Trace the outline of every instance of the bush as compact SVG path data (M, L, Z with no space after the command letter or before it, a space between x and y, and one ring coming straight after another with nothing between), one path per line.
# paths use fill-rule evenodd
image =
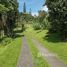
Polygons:
M41 29L41 25L39 23L35 23L34 25L33 23L33 28L36 30L40 30Z

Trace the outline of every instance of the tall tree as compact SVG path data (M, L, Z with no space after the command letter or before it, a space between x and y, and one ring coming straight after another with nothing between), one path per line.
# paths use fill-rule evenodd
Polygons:
M1 27L2 30L3 28L5 35L10 36L14 35L13 34L13 29L15 22L18 9L18 5L17 0L5 0L7 1L3 0L0 0L0 8L1 6L0 11L0 22L3 24L0 25ZM4 20L5 20L5 21L4 22Z
M38 21L39 19L39 24L40 24L42 29L45 28L46 28L46 23L48 23L44 21L47 15L47 14L44 10L40 10L39 12Z
M49 12L49 20L51 21L51 25L50 30L55 31L61 34L61 37L65 40L67 40L67 0L46 0L46 4L48 8Z
M30 16L32 12L31 7L29 12Z
M23 9L23 13L26 13L26 3L24 1Z

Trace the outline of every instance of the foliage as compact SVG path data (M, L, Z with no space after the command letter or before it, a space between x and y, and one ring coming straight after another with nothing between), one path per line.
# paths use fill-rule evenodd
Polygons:
M4 34L10 37L13 37L14 34L13 31L15 24L17 16L18 11L17 7L18 9L18 5L17 0L11 0L13 1L9 0L0 0L0 33L2 29L3 31L4 29Z
M34 17L33 19L33 23L31 24L33 24L33 28L36 30L37 30L41 29L41 25L39 23L38 17Z
M39 12L38 21L39 19L39 24L40 24L42 29L45 28L46 28L46 24L44 23L47 23L43 20L46 20L47 13L44 11L40 10Z
M0 4L0 13L2 13L6 11L9 11L9 9L4 6L5 5Z
M38 13L40 14L38 16L34 17L33 24L34 29L38 30L39 29L46 29L48 27L47 14L45 11L40 10Z
M34 18L31 14L22 12L20 13L19 14L19 24L22 28L23 32L25 29L25 25L31 23L32 20L33 22L33 18Z
M51 25L50 30L50 31L57 32L61 35L61 39L62 37L65 41L67 38L67 1L65 0L46 0L46 4L48 8L49 12L49 20Z
M33 23L33 27L36 31L37 30L41 29L41 25L38 23Z

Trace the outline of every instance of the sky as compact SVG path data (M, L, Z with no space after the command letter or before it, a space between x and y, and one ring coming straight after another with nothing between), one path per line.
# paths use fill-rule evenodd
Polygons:
M32 11L32 15L38 15L38 11L41 10L43 10L47 11L47 9L48 11L47 6L43 6L43 5L45 2L45 0L18 0L19 6L18 10L20 11L18 12L22 12L23 10L23 5L25 1L26 5L26 11L29 12L30 11L30 7Z

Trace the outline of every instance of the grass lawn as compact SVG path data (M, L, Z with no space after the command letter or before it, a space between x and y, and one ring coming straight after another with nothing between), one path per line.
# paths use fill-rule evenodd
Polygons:
M58 55L58 59L59 59L65 63L67 64L67 42L63 42L59 41L59 39L56 34L52 34L48 39L46 36L48 31L46 30L35 30L31 27L33 26L28 26L29 28L25 31L27 31L29 35L36 39L43 44L43 46L47 48L51 51L57 54Z
M21 45L21 39L22 41L21 37L18 37L14 39L13 40L9 38L6 38L6 41L4 43L0 43L0 67L16 67L17 61L19 56ZM9 43L7 42L10 41Z
M41 57L38 57L39 51L38 50L31 41L30 36L28 32L23 33L26 35L27 42L28 42L31 53L32 54L33 62L35 66L36 67L50 67L50 64L49 66L45 59L42 58L44 57L39 56Z

